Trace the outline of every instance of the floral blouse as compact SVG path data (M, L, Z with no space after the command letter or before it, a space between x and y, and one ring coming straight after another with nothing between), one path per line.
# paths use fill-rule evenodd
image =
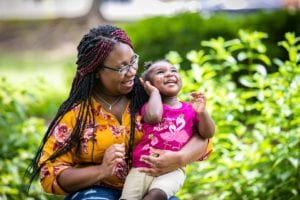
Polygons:
M130 131L130 122L129 103L127 106L122 117L122 123L120 124L116 117L107 111L98 103L92 98L93 113L95 117L95 125L88 124L85 129L81 137L79 153L74 149L60 156L53 161L47 161L45 165L41 169L40 180L45 192L56 194L67 194L57 183L57 178L62 171L70 167L74 167L91 163L99 164L101 163L106 149L113 144L118 143L125 143L127 149L128 146ZM58 148L62 147L71 133L76 121L78 114L80 105L66 113L62 119L52 132L43 149L40 161L40 164L52 155ZM124 180L127 174L127 169L124 162L124 165L119 165L114 176L101 180L100 184L115 188L122 188ZM139 142L143 134L142 132L141 117L137 116L136 122L135 145ZM93 129L95 131L94 150L92 145L93 140ZM92 149L94 152L92 161Z

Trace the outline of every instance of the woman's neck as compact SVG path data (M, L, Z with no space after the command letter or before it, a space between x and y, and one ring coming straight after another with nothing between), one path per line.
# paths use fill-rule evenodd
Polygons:
M96 88L95 88L93 92L93 96L96 98L104 99L106 101L110 103L113 103L114 101L124 95L118 94L120 95L111 94L102 90L98 87Z
M111 95L99 90L100 89L95 89L93 92L93 96L98 103L99 103L106 108L110 112L118 108L119 107L118 105L124 95Z

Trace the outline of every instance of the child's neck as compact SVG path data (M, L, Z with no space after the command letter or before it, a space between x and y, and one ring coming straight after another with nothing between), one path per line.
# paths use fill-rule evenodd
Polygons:
M163 97L163 104L164 104L172 108L179 108L181 107L181 103L178 99L176 95L175 97Z

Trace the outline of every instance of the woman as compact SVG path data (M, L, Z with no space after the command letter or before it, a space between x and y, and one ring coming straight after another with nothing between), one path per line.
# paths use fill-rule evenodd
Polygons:
M147 96L137 76L138 62L139 57L134 51L130 40L125 32L119 28L111 25L105 25L92 29L83 37L78 46L77 69L69 96L65 102L61 105L56 115L49 126L38 152L29 169L32 180L39 173L42 186L46 192L56 194L68 194L66 199L79 199L93 197L112 199L119 199L125 178L131 165L132 150L142 137L141 120L139 110L146 100ZM177 152L154 150L160 157L144 157L145 162L149 163L152 167L143 169L148 175L157 176L168 172L200 158L206 152L207 141L194 137L181 151Z

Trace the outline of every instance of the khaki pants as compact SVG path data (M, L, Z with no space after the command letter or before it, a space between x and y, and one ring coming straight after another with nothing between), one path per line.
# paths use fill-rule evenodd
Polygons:
M126 179L125 184L123 188L122 194L120 199L131 200L141 200L148 191L155 188L163 190L167 195L168 197L169 198L177 193L182 186L184 182L185 178L185 173L183 168L180 168L176 170L160 176L156 177L149 176L145 173L139 172L137 168L132 168L129 173Z

